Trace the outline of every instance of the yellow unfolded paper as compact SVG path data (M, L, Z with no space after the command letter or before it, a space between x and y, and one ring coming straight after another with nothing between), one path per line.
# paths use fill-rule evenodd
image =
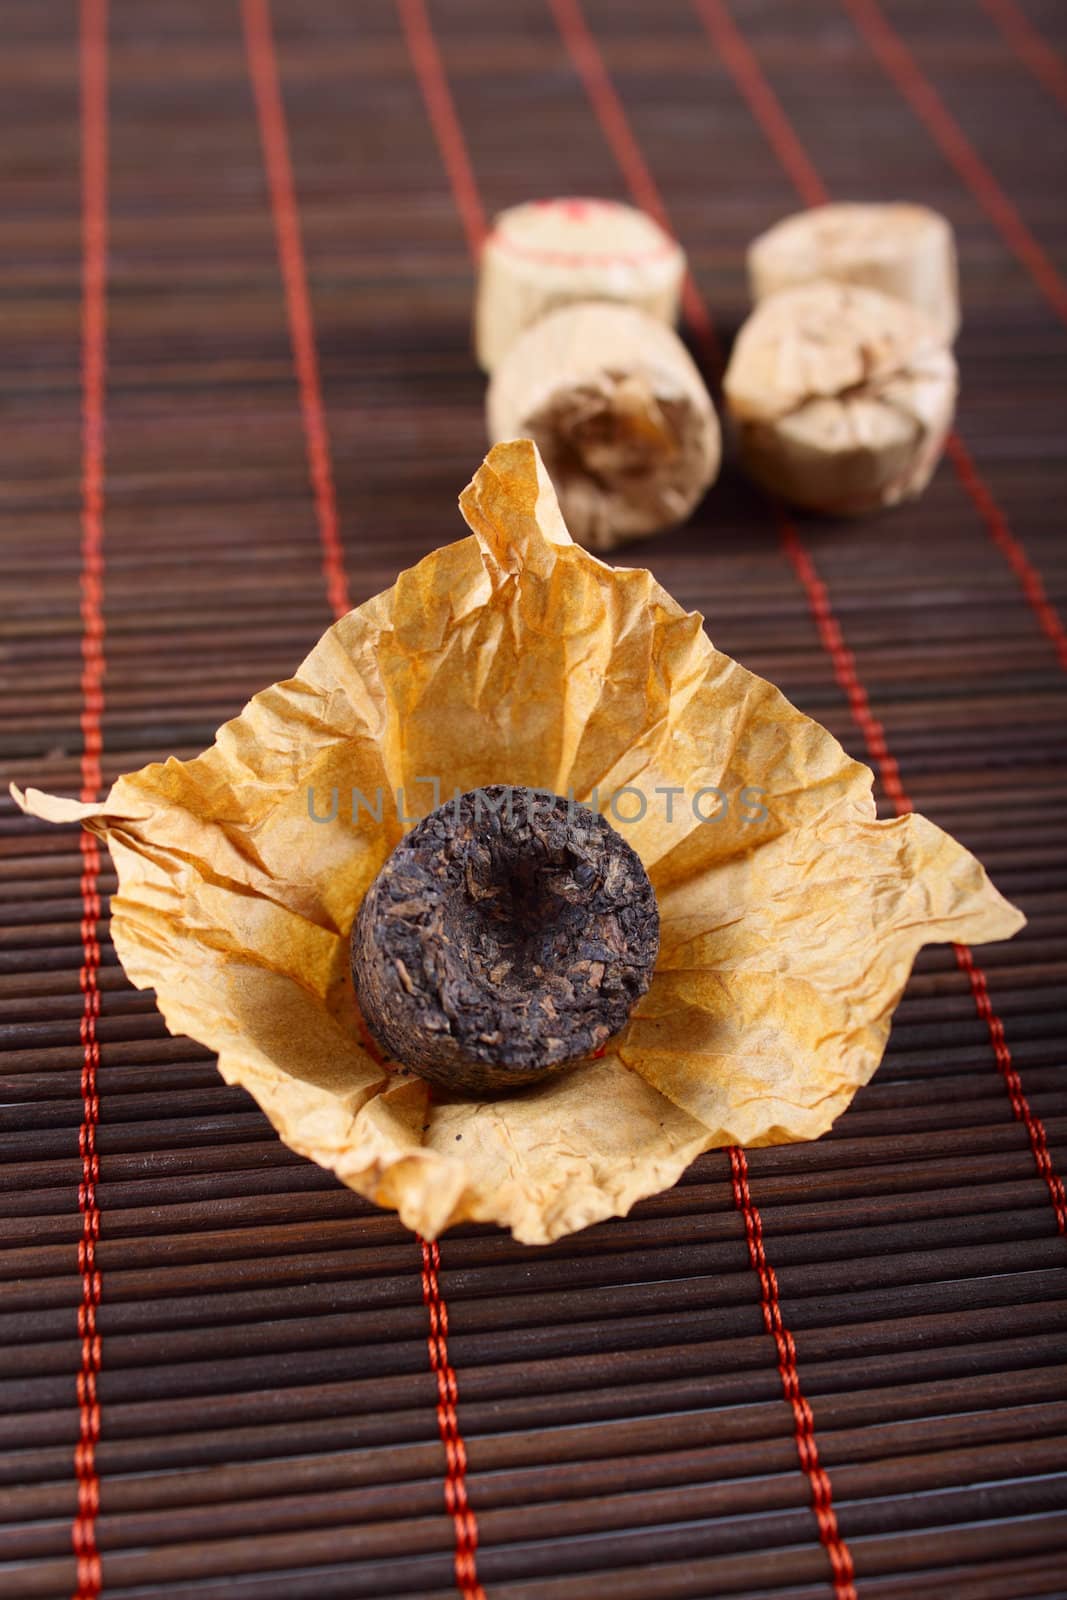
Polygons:
M965 849L920 815L876 822L869 772L774 688L713 648L700 626L644 570L612 569L570 541L535 447L523 440L495 446L460 501L473 536L435 552L329 629L291 679L262 691L195 761L170 760L119 779L100 806L15 791L24 809L54 822L80 821L107 840L119 874L110 927L131 981L155 989L167 1026L217 1050L222 1076L249 1089L287 1143L431 1238L458 1221L494 1219L527 1243L542 1243L614 1214L672 1183L695 1156L712 1146L809 1140L824 1132L876 1070L914 955L924 942L1006 939L1024 923ZM447 1100L410 1075L387 1072L364 1047L348 974L348 933L362 896L410 820L434 808L434 777L444 796L492 783L532 785L588 801L592 794L644 860L659 899L663 941L655 979L624 1032L604 1056L516 1095L485 1103Z

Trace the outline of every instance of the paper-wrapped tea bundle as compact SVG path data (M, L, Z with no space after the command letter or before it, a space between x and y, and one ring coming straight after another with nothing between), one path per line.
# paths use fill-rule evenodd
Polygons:
M154 989L167 1026L216 1050L224 1079L247 1087L286 1142L430 1238L455 1222L496 1220L525 1242L542 1243L614 1214L674 1182L699 1152L716 1145L781 1143L824 1133L875 1071L916 952L925 942L1008 938L1023 922L961 845L917 814L877 821L870 772L772 686L715 649L700 625L645 570L612 569L571 542L534 446L522 440L494 448L460 501L472 534L434 553L328 630L291 678L263 690L196 760L171 760L120 778L100 804L16 794L23 807L54 822L80 821L107 841L118 874L110 930L125 971L138 987ZM569 797L606 816L640 861L658 902L661 935L653 976L621 1031L579 1064L510 1095L473 1099L441 1091L372 1051L353 996L348 939L366 896L402 840L452 795L502 783ZM568 859L555 886L564 898L588 885ZM501 879L475 861L469 891L474 900Z
M737 425L742 462L755 480L779 498L798 506L838 514L858 513L889 505L922 492L935 468L953 417L957 385L956 364L944 338L921 312L876 291L822 281L774 295L758 306L740 330L723 384L727 409Z
M821 206L790 216L758 237L748 249L748 269L752 298L756 303L782 290L825 279L871 288L905 301L926 314L950 343L959 328L958 276L955 244L951 226L943 216L923 206L903 203L879 204L837 203Z
M492 442L528 436L536 442L554 484L570 535L588 548L602 551L675 525L689 515L717 474L721 455L721 437L717 417L701 375L674 330L633 308L603 303L584 303L550 313L525 331L498 366L488 387L487 424Z
M617 202L583 198L564 198L523 203L500 214L482 252L475 316L476 355L484 370L491 372L521 332L550 310L582 300L607 300L630 304L671 325L676 320L687 261L681 248L648 214Z

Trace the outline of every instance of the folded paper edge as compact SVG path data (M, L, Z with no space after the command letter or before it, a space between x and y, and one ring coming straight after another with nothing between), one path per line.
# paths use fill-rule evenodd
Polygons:
M556 493L535 442L527 437L496 443L459 497L460 510L471 531L499 556L515 542L516 523L531 522L536 530L549 544L571 546L573 541L564 521Z
M86 823L104 816L106 807L97 802L82 802L69 798L53 795L32 787L22 790L13 781L9 786L9 793L22 813L56 824L73 823Z

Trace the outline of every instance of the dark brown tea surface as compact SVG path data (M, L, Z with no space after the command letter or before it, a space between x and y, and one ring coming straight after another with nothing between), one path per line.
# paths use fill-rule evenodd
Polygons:
M659 945L659 920L654 892L638 856L606 819L565 798L522 787L498 785L475 790L439 808L415 826L394 850L363 902L352 933L352 969L359 1004L374 1038L398 1063L447 1088L480 1096L531 1083L596 1051L624 1026L635 1003L649 986Z

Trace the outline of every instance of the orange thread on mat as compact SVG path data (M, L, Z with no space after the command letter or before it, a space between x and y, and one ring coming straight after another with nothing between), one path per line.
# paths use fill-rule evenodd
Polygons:
M733 1194L736 1207L743 1217L750 1262L760 1281L762 1313L765 1327L775 1344L783 1392L793 1414L797 1454L812 1491L812 1504L820 1535L833 1571L835 1600L856 1600L853 1559L840 1533L832 1501L830 1478L820 1463L812 1409L801 1391L794 1338L783 1321L776 1275L766 1256L760 1212L751 1197L746 1154L740 1147L729 1148Z
M440 1251L437 1243L420 1239L422 1258L422 1291L430 1326L428 1345L431 1368L436 1376L438 1392L437 1416L440 1435L446 1458L445 1501L455 1532L454 1570L457 1588L464 1600L485 1600L485 1594L478 1580L476 1561L478 1538L477 1522L469 1504L466 1483L467 1455L457 1418L458 1386L455 1372L450 1362L447 1343L448 1325L447 1305L440 1289Z
M104 557L103 548L107 221L107 0L81 0L79 54L81 114L82 296L81 330L82 372L81 579L80 610L82 629L80 800L95 801L100 790L105 668L103 600ZM100 1110L98 1077L101 1056L96 1024L100 1014L100 846L96 837L84 831L80 835L82 915L80 929L83 953L79 981L84 1002L79 1032L83 1054L80 1086L84 1110L78 1138L81 1170L78 1198L83 1230L76 1257L83 1290L77 1316L81 1360L76 1385L80 1424L73 1462L77 1485L77 1508L70 1532L76 1563L75 1600L96 1600L102 1591L102 1569L95 1534L101 1494L95 1454L102 1427L97 1382L101 1367L101 1343L96 1324L102 1284L95 1253L102 1226L97 1190L100 1171L97 1138Z
M969 947L958 943L954 948L958 965L967 977L978 1013L987 1026L996 1062L1006 1086L1015 1119L1024 1125L1037 1170L1047 1185L1059 1233L1067 1238L1067 1189L1053 1165L1047 1142L1047 1134L1042 1120L1032 1111L1006 1041L1003 1023L993 1008L984 971L978 966Z
M1067 67L1057 53L1046 41L1015 0L980 0L985 10L1000 30L1007 42L1032 73L1063 108L1067 111Z
M842 689L896 813L901 816L915 808L902 782L898 766L887 745L882 724L874 715L856 669L855 658L845 642L830 605L828 593L808 553L803 548L794 528L783 519L783 543L806 594L820 637L832 660L835 678ZM1037 1168L1048 1188L1059 1233L1067 1235L1067 1202L1064 1185L1051 1163L1045 1127L1027 1100L1006 1039L1003 1022L993 1007L984 972L976 963L968 946L955 945L957 963L967 976L978 1013L986 1026L995 1060L1006 1087L1014 1116L1024 1125Z
M322 549L322 567L330 607L336 619L350 610L329 442L300 225L269 10L269 0L241 0L248 59L266 170L288 317L291 344L299 391L308 465Z
M1049 598L1043 580L1010 526L962 439L954 432L949 437L947 450L956 472L985 523L992 539L1009 563L1042 630L1052 643L1061 666L1067 671L1067 628Z
M725 65L748 103L754 117L801 197L809 207L825 204L829 197L825 186L744 37L723 0L692 0L693 7Z
M848 647L833 612L827 589L791 522L779 510L779 523L783 546L805 591L820 639L833 664L835 678L846 697L852 715L863 736L870 756L877 767L886 793L899 815L913 809L904 787L897 762L889 749L883 725L872 711L867 693L860 680L853 653Z
M923 74L907 46L883 14L876 0L841 0L844 7L873 54L951 165L955 168L1060 320L1067 323L1067 284L1022 217L928 79Z
M875 715L831 605L828 592L793 525L776 506L783 545L806 594L819 636L833 663L836 677L897 815L913 809L880 721ZM751 49L733 21L725 0L692 0L696 10L781 163L808 204L820 204L826 197L826 190ZM978 1013L986 1025L995 1060L1004 1081L1015 1117L1024 1125L1039 1174L1048 1187L1059 1233L1067 1235L1067 1214L1064 1185L1051 1162L1044 1125L1029 1105L1007 1044L1003 1023L993 1008L985 975L967 946L956 946L956 960L969 982ZM1067 635L1043 585L958 434L951 435L947 450L962 484L1012 568L1042 628L1053 643L1061 664L1067 667Z
M485 213L457 113L424 0L396 0L411 61L449 180L457 210L465 231L470 254L477 260L488 231Z
M674 237L669 217L657 184L633 134L624 108L604 65L599 50L576 0L549 0L557 27L622 174L636 203L659 223L670 238ZM721 354L714 325L691 273L687 271L683 286L682 303L684 314L712 356L712 365L721 367Z
M247 57L254 93L286 299L289 328L301 399L301 410L330 606L335 618L344 615L350 608L332 467L298 209L268 0L241 0ZM466 1454L456 1414L457 1383L447 1352L447 1307L439 1286L440 1247L418 1238L423 1260L422 1289L430 1320L429 1352L439 1391L438 1421L446 1456L445 1502L455 1530L455 1576L463 1600L485 1600L476 1573L477 1522L469 1507L466 1486ZM360 1019L360 1028L372 1057L381 1064L382 1058ZM443 79L438 62L439 92ZM417 4L406 9L419 13Z
M769 144L806 205L819 207L829 199L828 192L753 52L732 17L725 0L691 0L695 10ZM952 432L947 443L947 453L955 473L993 541L1007 559L1038 622L1056 650L1061 665L1067 670L1067 630L1048 597L1043 581L1015 534L959 434Z

